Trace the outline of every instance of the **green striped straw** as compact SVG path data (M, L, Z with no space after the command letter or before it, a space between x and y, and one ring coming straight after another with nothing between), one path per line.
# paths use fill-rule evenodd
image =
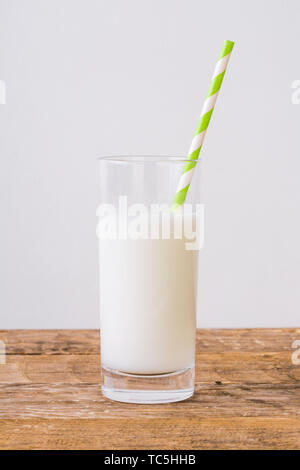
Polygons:
M186 198L187 192L191 182L193 174L206 133L217 98L226 70L227 66L234 44L232 41L226 40L223 44L221 52L217 62L213 76L211 80L209 88L197 126L191 146L189 150L189 154L177 187L171 210L173 211L180 207L184 202Z

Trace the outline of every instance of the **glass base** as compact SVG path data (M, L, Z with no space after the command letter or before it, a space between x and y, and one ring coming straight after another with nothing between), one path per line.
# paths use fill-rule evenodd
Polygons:
M191 397L194 392L194 367L192 367L170 373L155 375L140 375L125 373L120 371L102 367L101 371L102 383L102 392L104 396L112 400L121 402L141 404L155 404L175 402L185 400Z

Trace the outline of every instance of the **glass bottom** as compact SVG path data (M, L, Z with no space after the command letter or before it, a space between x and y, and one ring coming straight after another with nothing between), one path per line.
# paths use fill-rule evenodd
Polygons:
M194 392L194 367L190 367L182 370L164 374L154 375L139 375L122 372L120 371L102 367L101 371L102 383L102 392L104 396L112 400L126 403L147 404L155 404L175 402L185 400L191 397Z

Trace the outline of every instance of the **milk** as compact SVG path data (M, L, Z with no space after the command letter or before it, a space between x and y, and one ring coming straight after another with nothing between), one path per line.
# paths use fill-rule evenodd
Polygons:
M196 277L197 251L186 250L186 238L181 239L131 239L99 240L101 354L102 366L124 372L136 374L159 374L172 372L193 366L194 362L196 321Z

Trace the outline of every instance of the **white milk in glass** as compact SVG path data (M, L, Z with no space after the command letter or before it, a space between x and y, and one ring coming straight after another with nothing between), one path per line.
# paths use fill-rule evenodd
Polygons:
M102 365L107 368L134 374L159 374L172 372L194 366L195 349L196 313L196 281L197 251L186 250L187 238L172 239L131 239L99 240L100 290L100 311L101 345Z

